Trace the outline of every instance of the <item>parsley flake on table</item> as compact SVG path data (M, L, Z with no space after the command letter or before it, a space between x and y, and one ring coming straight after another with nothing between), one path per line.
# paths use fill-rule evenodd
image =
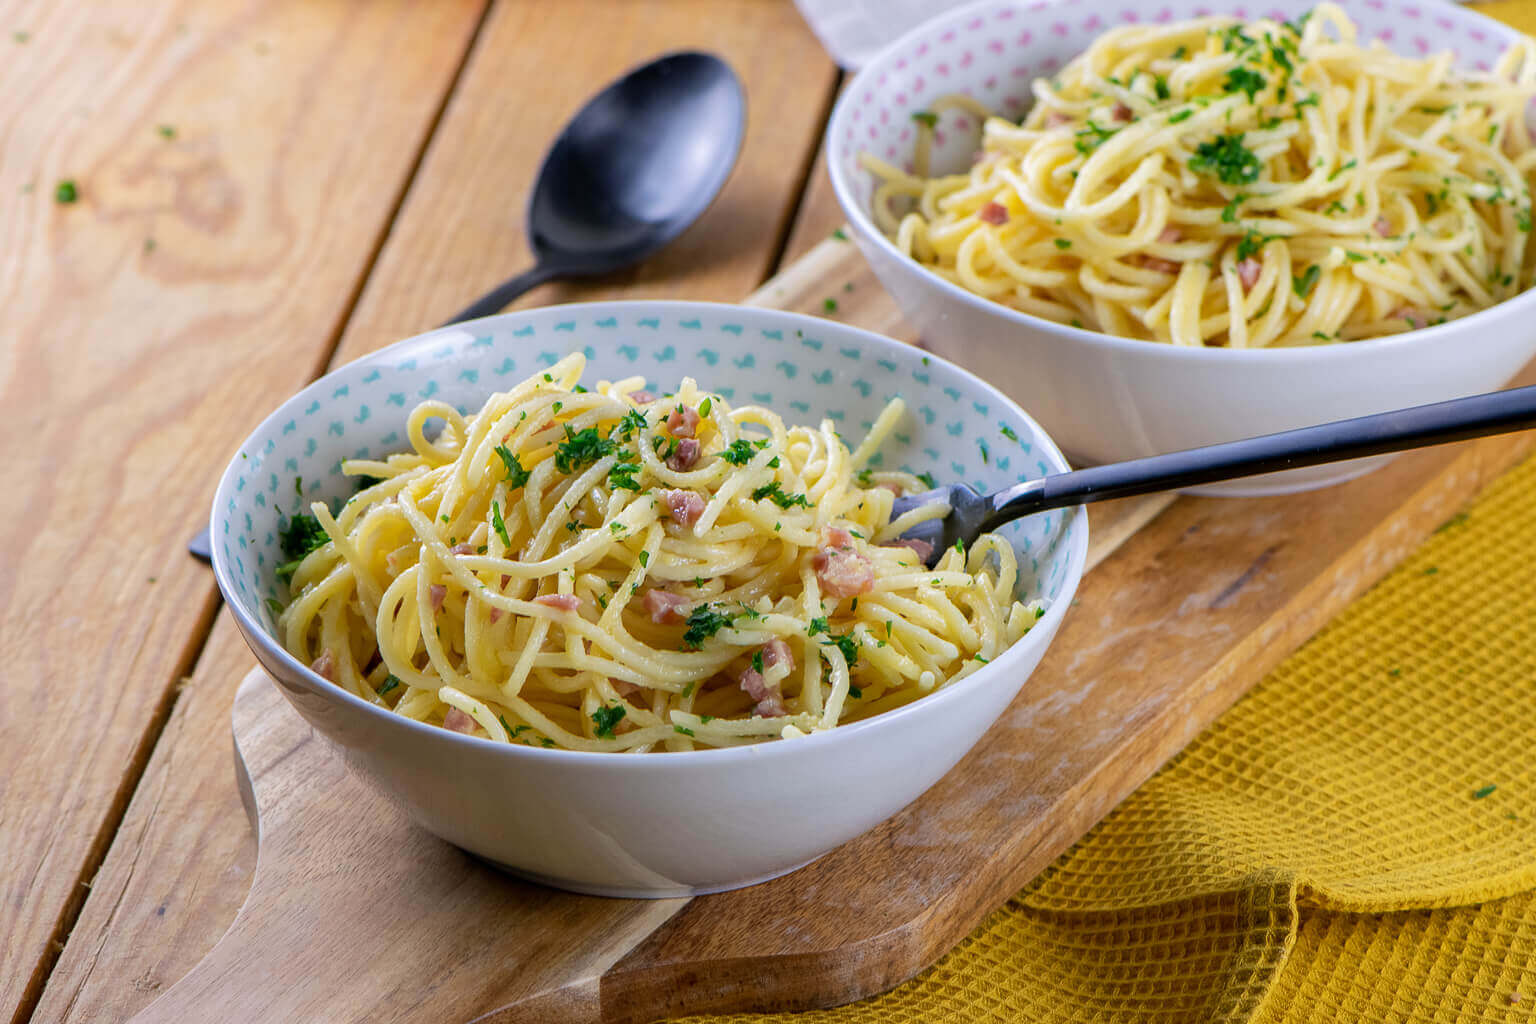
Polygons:
M824 310L829 313L835 313L838 309L838 301L834 298L829 297L824 299L823 306Z
M1225 184L1249 184L1258 179L1261 169L1261 164L1257 156L1245 146L1242 133L1228 133L1202 143L1196 147L1195 156L1189 160L1189 168L1197 173L1213 175Z
M600 738L606 738L611 739L615 737L614 729L627 713L623 704L601 706L589 716L595 725L595 735Z
M176 138L177 132L175 126L168 124L161 124L156 129L158 134L162 137L168 140Z
M719 612L711 605L706 603L693 609L686 620L687 626L682 641L684 650L696 651L701 649L704 641L712 637L722 629L730 627L734 621L732 617Z
M557 446L554 458L556 468L562 473L570 474L584 466L595 462L613 452L615 445L613 440L600 436L595 426L574 432L567 424L563 429L567 438Z
M1481 800L1494 793L1498 787L1494 784L1487 784L1473 791L1472 795L1473 799Z
M54 195L55 201L60 204L71 204L77 201L79 197L78 187L73 179L64 179L57 183Z

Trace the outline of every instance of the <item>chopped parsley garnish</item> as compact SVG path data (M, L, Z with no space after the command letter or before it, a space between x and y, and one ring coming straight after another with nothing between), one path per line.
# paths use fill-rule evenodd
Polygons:
M605 705L599 708L590 715L595 727L595 735L600 738L615 738L614 729L627 713L625 707L622 703L613 705Z
M280 546L285 556L291 559L300 559L325 544L328 538L318 519L314 515L300 513L295 515L284 524L280 524L278 535Z
M1086 155L1090 154L1116 133L1119 128L1106 128L1095 125L1091 120L1086 123L1085 127L1075 132L1076 137L1074 148L1081 154Z
M282 603L274 598L268 597L264 603L268 609L275 618L280 617L284 609Z
M1187 46L1181 45L1175 49L1170 56L1170 59L1174 60L1178 60L1184 57L1187 52Z
M836 647L842 655L847 667L852 668L858 658L859 644L857 637L850 633L839 635L828 633L826 639L821 641L822 646L829 646Z
M751 660L752 669L760 674L764 671L764 662L762 650L760 649L753 653Z
M60 204L71 204L77 201L79 195L77 185L73 179L64 179L57 183L54 195L55 201Z
M523 467L518 456L510 451L505 445L497 445L494 449L495 453L499 456L505 468L507 482L509 489L516 489L524 486L532 474Z
M1523 233L1529 233L1532 229L1532 216L1531 209L1528 207L1517 211L1516 222L1517 230Z
M1305 299L1317 282L1321 274L1321 267L1316 264L1312 264L1298 277L1293 277L1293 290L1298 298Z
M873 486L873 480L872 478L873 470L869 468L863 468L856 475L856 480L861 487L868 488Z
M1157 99L1163 101L1170 99L1171 94L1166 77L1158 74L1153 75L1154 92Z
M911 116L912 120L931 129L936 126L938 117L935 113L928 111L916 111Z
M706 396L699 404L697 410L698 414L701 418L709 416L712 407L712 400L710 396Z
M498 714L498 720L510 738L515 737L522 732L530 731L531 727L527 725L519 725L515 727L510 724L503 714Z
M1223 209L1221 216L1221 220L1225 223L1234 223L1236 219L1238 207L1250 197L1242 193L1238 193L1227 203Z
M569 474L612 453L616 444L612 440L601 437L595 427L589 427L574 433L567 424L564 428L566 439L557 446L554 459L556 467L560 472Z
M1185 108L1171 114L1168 118L1168 124L1178 124L1188 119L1193 115L1194 111L1189 108Z
M1267 242L1271 240L1269 236L1265 236L1249 230L1239 242L1234 258L1239 262L1260 253Z
M1243 144L1242 133L1229 133L1200 144L1196 149L1196 154L1189 162L1190 169L1198 173L1212 174L1225 184L1248 184L1258 179L1261 167L1258 157Z
M774 481L769 484L756 488L751 495L752 500L757 501L767 498L782 509L786 509L797 506L810 508L810 504L805 495L801 494L792 495L784 493L778 481Z
M648 426L648 422L645 416L637 409L630 409L614 429L613 434L620 441L627 441Z
M747 464L755 453L767 446L767 441L759 441L755 442L744 438L739 438L731 443L720 453L720 457L732 465L741 466Z
M638 556L638 561L643 568L648 567L649 557L649 551L642 550Z
M620 458L609 471L608 480L610 488L615 490L624 489L638 492L640 488L637 476L642 468L638 462L635 453L626 452L621 454Z
M1059 249L1064 250L1071 247L1072 243L1069 239L1056 238L1054 241L1055 246Z
M711 605L706 603L693 609L687 619L687 628L682 639L683 649L694 651L701 649L704 642L724 628L729 628L733 623L733 618L718 611Z
M1251 103L1258 92L1266 86L1266 80L1262 75L1250 69L1243 67L1237 67L1229 70L1226 75L1224 91L1229 94L1240 91L1247 95Z
M1357 262L1364 261L1367 257L1361 253L1353 251L1345 251L1344 256L1345 254L1346 259L1352 262Z
M381 697L402 685L401 679L392 674L388 674L382 684L377 691L377 695Z
M1345 172L1355 167L1358 163L1357 159L1352 159L1347 162L1336 169L1330 174L1327 180L1331 182Z
M862 699L863 694L860 688L855 686L850 683L848 690L848 697L855 699Z
M1220 32L1224 52L1230 52L1243 49L1254 44L1254 40L1243 32L1241 25L1232 25Z
M812 637L829 631L829 624L826 617L817 617L810 620L807 626L807 635Z
M674 724L674 731L679 734L691 737L695 735L693 731L681 725Z
M512 545L505 525L500 506L493 501L490 506L493 527L506 548L510 549Z

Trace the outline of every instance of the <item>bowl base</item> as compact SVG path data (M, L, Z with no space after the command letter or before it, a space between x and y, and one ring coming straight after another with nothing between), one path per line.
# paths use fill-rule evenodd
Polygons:
M789 867L739 881L699 887L685 885L667 886L659 884L645 887L618 885L611 886L591 884L549 876L516 868L489 857L470 853L478 860L506 874L547 887L584 895L624 899L660 899L708 895L747 887L776 879L808 865L824 855L819 855Z

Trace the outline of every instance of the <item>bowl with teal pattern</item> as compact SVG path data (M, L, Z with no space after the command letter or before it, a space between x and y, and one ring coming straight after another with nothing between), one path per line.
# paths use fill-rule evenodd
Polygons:
M1045 611L1031 631L981 670L897 710L810 736L721 749L647 754L590 753L498 743L410 720L340 689L288 654L278 638L272 606L288 597L280 578L279 522L317 500L345 499L355 488L338 470L342 459L378 457L407 447L405 416L418 402L433 397L472 413L492 393L512 386L576 351L587 356L586 382L641 376L660 393L689 375L733 404L770 406L789 423L831 422L850 440L862 435L891 397L904 398L908 414L878 456L878 464L993 489L1068 468L1059 451L1037 423L1002 393L968 372L910 346L835 322L772 310L686 302L611 302L561 306L508 314L436 330L398 343L327 374L284 403L242 442L219 483L211 514L214 574L251 651L297 711L336 747L354 772L434 834L524 877L570 890L611 896L666 897L729 889L785 874L873 827L913 801L958 763L1018 692L1054 638L1084 570L1088 524L1082 508L1031 516L999 531L1018 553L1021 599L1042 601Z

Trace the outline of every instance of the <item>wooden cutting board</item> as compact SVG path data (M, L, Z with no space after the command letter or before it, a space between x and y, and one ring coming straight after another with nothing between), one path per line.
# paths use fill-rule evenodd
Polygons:
M705 1011L802 1009L843 1003L890 988L930 965L1069 846L1267 672L1534 445L1527 434L1405 455L1376 474L1320 492L1266 499L1137 498L1092 509L1090 571L1048 656L1004 715L953 771L903 813L796 873L748 889L691 899L628 901L570 895L511 879L416 828L347 773L339 756L305 725L258 670L240 685L233 716L236 753L260 847L252 891L228 933L203 962L134 1020L521 1021L634 1022ZM821 313L835 298L839 319L913 340L853 246L834 237L747 300L756 304Z

